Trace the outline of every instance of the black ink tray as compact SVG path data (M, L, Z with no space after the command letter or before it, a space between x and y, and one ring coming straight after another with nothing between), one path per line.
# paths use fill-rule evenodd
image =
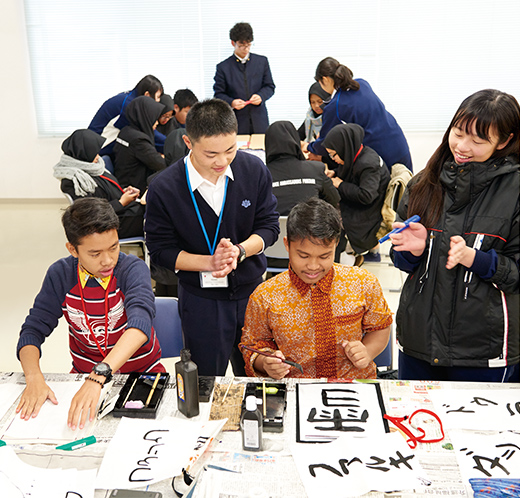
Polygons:
M146 373L132 372L128 377L120 392L119 396L112 413L115 417L148 418L156 418L158 407L163 397L164 391L170 376L168 373ZM155 389L153 387L158 374L159 376ZM131 405L137 406L134 408L127 406L132 401ZM148 406L145 404L149 398ZM149 396L153 389L153 394Z
M263 428L264 432L283 432L284 418L286 406L286 394L287 396L286 384L281 383L265 382L266 394L266 414L263 418ZM256 396L262 403L257 406L263 414L263 382L252 382L247 383L244 395L244 400L242 404L242 413L245 409L245 398L250 395Z

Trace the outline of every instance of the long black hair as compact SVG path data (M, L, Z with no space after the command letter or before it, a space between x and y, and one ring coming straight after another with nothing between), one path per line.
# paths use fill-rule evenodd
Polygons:
M360 87L359 83L354 80L352 71L346 66L341 64L335 59L331 57L327 57L318 64L315 75L315 79L318 83L322 78L327 77L333 78L334 84L334 88L344 90L344 91L351 90L357 91Z
M419 178L410 191L408 215L417 214L421 216L422 222L425 226L430 227L436 223L442 214L444 198L444 192L439 180L444 163L454 158L449 146L449 136L452 128L457 127L470 134L474 124L477 135L482 139L488 141L492 132L498 135L498 145L508 142L503 148L495 150L491 157L497 160L511 155L518 161L520 154L520 105L514 96L494 89L487 89L476 92L464 100L456 112L449 126L444 135L441 143L428 162L424 170L419 173Z

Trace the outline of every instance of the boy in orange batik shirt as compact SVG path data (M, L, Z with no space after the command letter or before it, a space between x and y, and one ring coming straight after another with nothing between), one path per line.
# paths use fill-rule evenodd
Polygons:
M242 344L274 355L278 358L271 358L243 349L246 371L249 376L268 376L278 380L285 377L330 378L376 378L376 368L373 359L385 349L389 339L392 314L385 300L379 283L373 275L361 268L334 264L335 249L341 233L341 219L337 210L323 200L313 198L298 204L291 210L287 222L287 236L283 239L289 255L290 269L259 285L249 299L242 336ZM297 369L282 362L281 359L289 359L303 366L303 374Z

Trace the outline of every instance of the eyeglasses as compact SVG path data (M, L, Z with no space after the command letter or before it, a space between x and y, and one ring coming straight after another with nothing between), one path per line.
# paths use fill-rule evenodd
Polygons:
M331 152L327 153L329 154L330 159L334 160L334 156L335 157L337 156L337 152L333 151L335 152Z
M241 43L243 42L235 42L237 47L238 48L242 49L249 48L253 45L253 42Z

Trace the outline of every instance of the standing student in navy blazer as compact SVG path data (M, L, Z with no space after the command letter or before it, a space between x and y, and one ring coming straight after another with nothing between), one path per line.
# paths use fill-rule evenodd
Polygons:
M243 356L238 349L249 296L261 281L266 268L266 258L262 251L275 242L279 233L278 214L276 210L276 200L272 193L272 180L268 169L259 158L237 149L237 123L232 108L226 103L215 98L194 104L187 116L185 141L191 153L167 168L153 179L148 190L145 223L146 242L153 263L176 272L179 280L179 307L185 347L189 349L201 375L224 375L230 359L236 376L245 375Z
M238 124L238 134L265 134L269 124L266 102L274 94L275 86L271 73L268 60L265 56L249 53L253 40L253 32L251 26L247 23L237 23L230 31L231 44L234 48L234 54L218 64L214 78L214 96L228 103L234 109Z

